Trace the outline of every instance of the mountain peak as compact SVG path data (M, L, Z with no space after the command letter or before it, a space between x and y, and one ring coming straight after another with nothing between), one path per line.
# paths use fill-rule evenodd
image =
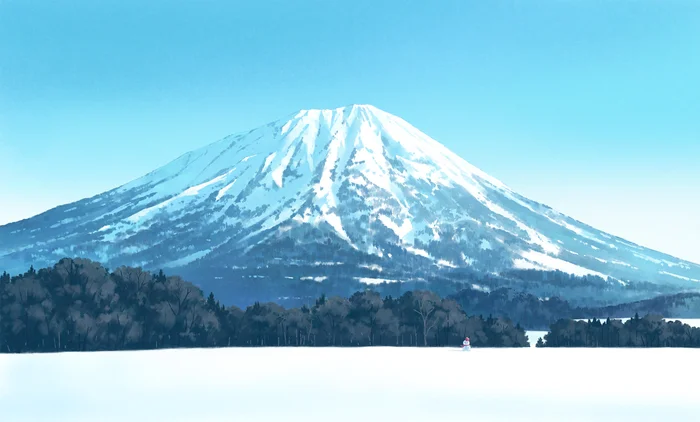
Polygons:
M397 120L401 119L372 105L366 104L352 104L341 107L330 109L307 109L301 110L293 115L292 120L298 119L313 120L323 119L329 121L339 119L345 123L359 121L382 120L386 119Z
M374 106L370 104L349 104L344 106L330 109L305 109L300 111L301 113L310 112L331 112L340 113L354 111L359 111L361 110L369 112L374 113L378 112L387 114L387 113Z

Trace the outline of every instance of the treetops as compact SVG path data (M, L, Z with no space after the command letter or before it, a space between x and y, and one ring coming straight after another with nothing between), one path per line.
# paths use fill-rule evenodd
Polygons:
M4 352L45 352L91 350L132 350L177 347L279 346L458 346L467 335L474 347L528 347L528 342L523 329L502 318L468 316L454 300L441 298L434 293L422 290L405 293L399 297L383 297L371 290L357 292L348 298L320 296L311 306L286 309L275 303L255 303L245 309L223 306L211 292L206 299L199 288L177 276L167 276L160 270L156 275L138 268L122 267L112 271L93 261L81 259L63 259L51 268L31 270L15 278L4 274L0 278L0 349Z

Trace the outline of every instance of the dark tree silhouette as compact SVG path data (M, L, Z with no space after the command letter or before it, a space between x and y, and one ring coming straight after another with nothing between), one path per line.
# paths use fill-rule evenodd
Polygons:
M168 276L161 271L152 274L139 268L120 267L111 272L96 262L82 259L63 259L53 266L36 271L33 267L24 274L12 277L4 273L0 276L0 350L6 353L113 350L135 350L188 347L285 346L459 346L463 337L469 335L475 347L528 347L523 329L500 317L485 319L467 315L455 300L426 291L407 292L397 298L387 296L383 300L379 293L369 290L357 292L348 298L322 295L310 306L287 309L275 303L255 303L245 309L223 306L212 292L205 297L197 287L177 276Z
M623 323L619 320L609 318L602 322L596 319L585 321L578 321L562 319L552 324L549 331L544 337L544 343L537 347L700 347L700 328L692 327L679 321L666 321L659 315L649 314L642 318L637 314L632 318Z

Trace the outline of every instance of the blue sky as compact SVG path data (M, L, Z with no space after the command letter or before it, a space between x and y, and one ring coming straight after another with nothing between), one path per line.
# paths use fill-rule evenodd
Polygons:
M601 229L665 252L700 263L700 2L695 0L445 0L438 2L380 0L218 1L135 0L67 1L3 0L0 4L0 204L0 224L27 217L57 205L90 196L137 178L183 153L234 132L250 129L304 108L333 108L354 103L371 104L401 117L521 193Z

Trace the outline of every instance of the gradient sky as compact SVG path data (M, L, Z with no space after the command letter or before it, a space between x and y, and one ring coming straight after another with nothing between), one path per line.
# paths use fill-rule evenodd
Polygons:
M521 193L598 228L661 251L700 263L700 0L460 0L422 1L374 0L220 1L132 0L70 1L0 0L0 225L121 185L187 152L231 133L250 129L301 109L338 107L354 103L371 104L401 117Z

